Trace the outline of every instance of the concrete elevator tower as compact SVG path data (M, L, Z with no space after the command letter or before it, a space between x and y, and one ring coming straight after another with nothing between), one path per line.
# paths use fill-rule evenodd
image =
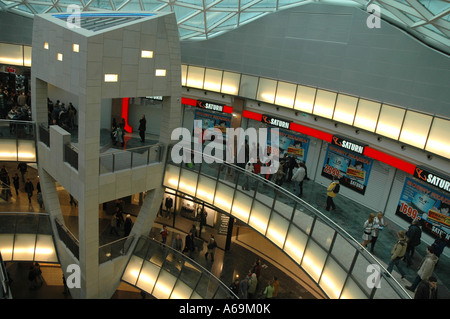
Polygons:
M162 185L163 165L172 130L181 124L181 65L179 37L174 13L122 12L96 12L63 13L35 15L34 20L32 48L32 115L38 127L37 148L40 180L45 208L50 215L59 259L64 273L69 265L79 265L81 288L71 288L71 295L76 298L110 298L117 287L129 256L125 255L103 263L99 262L99 206L103 203L134 194L146 192L142 206L130 235L135 236L128 243L130 253L139 236L148 234L160 205L164 191ZM110 120L111 114L110 108L130 97L163 96L163 115L160 132L158 155L147 154L155 160L140 165L103 172L100 151L100 137L101 121ZM52 94L68 97L77 109L78 125L78 139L75 145L71 145L71 134L58 125L49 125L47 99ZM78 201L78 237L71 246L64 232L64 221L57 192L58 183Z

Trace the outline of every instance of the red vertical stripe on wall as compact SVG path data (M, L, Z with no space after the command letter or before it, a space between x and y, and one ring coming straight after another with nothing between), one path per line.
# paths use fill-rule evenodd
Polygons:
M132 132L132 128L133 127L129 126L128 120L129 102L129 98L122 98L122 110L121 115L122 117L125 121L125 128L124 128L126 132L130 133Z

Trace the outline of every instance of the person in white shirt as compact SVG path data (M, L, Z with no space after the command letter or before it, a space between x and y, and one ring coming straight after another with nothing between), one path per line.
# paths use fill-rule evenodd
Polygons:
M374 247L377 240L379 234L383 229L383 228L388 226L389 223L386 221L382 212L378 212L377 215L374 220L374 223L371 236L371 245L370 252L373 253L374 251Z
M292 180L298 182L299 184L299 193L298 197L302 197L303 195L303 182L306 177L307 177L306 168L306 167L303 161L299 165L299 167L294 174L292 178Z

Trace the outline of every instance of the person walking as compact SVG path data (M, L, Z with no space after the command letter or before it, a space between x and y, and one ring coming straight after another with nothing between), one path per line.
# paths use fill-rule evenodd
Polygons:
M299 167L292 177L292 180L299 183L299 193L298 197L302 197L303 195L303 182L306 177L306 168L304 163L302 161L299 165Z
M250 271L248 277L248 298L251 299L255 299L256 295L255 296L256 292L258 281L256 274L254 272Z
M335 176L334 175L333 180L328 187L327 190L326 210L330 212L330 208L333 210L337 209L336 208L334 201L334 199L337 195L339 193L340 187L339 178Z
M409 268L412 264L412 258L414 255L415 249L421 242L421 235L422 231L419 224L419 219L414 219L412 223L409 227L406 233L408 244L407 250L405 256L405 262Z
M207 251L205 254L205 259L207 260L209 254L211 257L211 262L214 262L214 256L217 245L217 244L213 235L211 233L209 241L207 245Z
M274 281L270 280L264 290L263 294L264 294L266 299L272 299L273 297L274 289L273 282Z
M31 199L33 195L34 187L30 179L27 179L27 182L25 184L25 192L26 192L28 196L29 204L31 204Z
M110 226L111 226L110 230L110 234L114 234L113 233L118 236L119 236L118 229L117 230L118 220L118 216L115 214L114 214L111 219L111 223Z
M141 142L144 143L145 141L146 122L146 119L144 114L143 114L139 122L139 129L138 127L140 138L141 138Z
M437 279L433 276L432 276L427 280L429 281L423 281L418 285L417 290L415 294L414 299L438 299Z
M13 177L13 184L15 189L16 195L17 197L19 194L19 187L20 179L17 173L15 173L15 175Z
M372 238L371 236L373 231L374 225L375 215L372 213L371 213L366 221L365 221L363 229L363 241L362 246L365 247L370 243Z
M162 243L165 244L166 244L167 239L168 235L168 233L167 226L164 225L160 231L160 232L162 239Z
M172 244L172 248L176 250L181 252L182 248L182 240L179 234L178 233L174 239L173 238Z
M434 271L435 266L438 260L438 258L434 253L434 249L432 246L428 246L427 249L427 253L420 266L417 272L417 276L413 282L410 286L406 286L405 288L411 291L415 291L415 290L421 281L428 281L429 279L432 275Z
M370 252L374 254L374 247L380 233L383 229L389 225L390 224L386 221L382 212L378 212L377 215L374 220L374 224L371 236L372 235Z
M193 254L193 253L195 250L194 236L193 236L192 232L189 232L185 239L185 247L183 251L183 253L186 252L188 252L190 258L192 258Z
M401 275L402 280L405 276L405 273L399 264L401 259L403 258L406 252L407 242L404 231L400 230L397 234L398 238L391 251L391 258L387 268L387 273L385 273L389 278L394 266L396 266Z

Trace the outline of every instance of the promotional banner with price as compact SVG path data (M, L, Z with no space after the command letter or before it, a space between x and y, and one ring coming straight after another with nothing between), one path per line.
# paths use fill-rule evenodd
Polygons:
M408 177L405 182L400 200L395 214L411 223L413 219L420 218L422 222L422 230L433 237L439 237L442 232L446 232L448 240L450 232L450 214L449 210L450 206L450 194L442 191L435 190L423 183L417 181Z
M340 178L340 184L357 192L364 196L373 162L372 159L336 146L330 144L328 147L321 175L327 178L332 179L334 175Z

